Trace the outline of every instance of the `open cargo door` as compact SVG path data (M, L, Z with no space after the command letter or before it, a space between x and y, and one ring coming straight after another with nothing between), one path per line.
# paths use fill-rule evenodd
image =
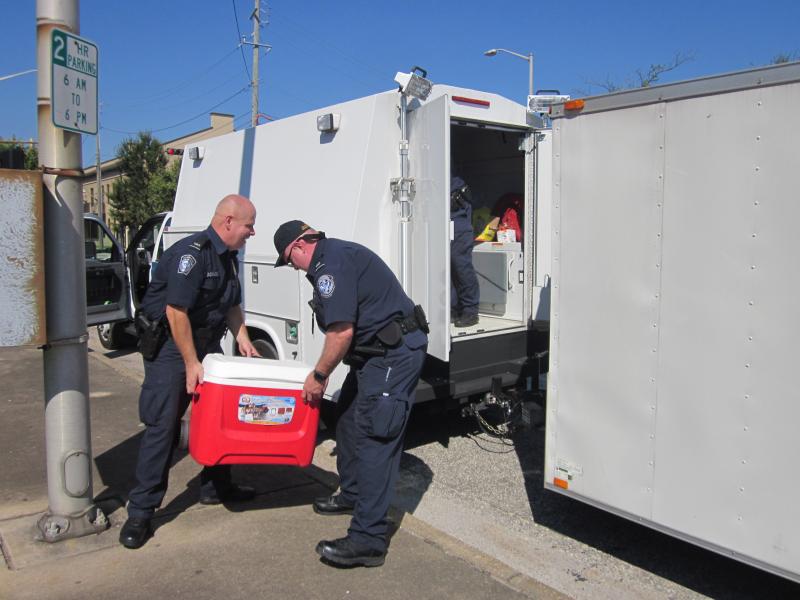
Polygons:
M122 247L102 220L92 215L84 215L86 284L87 326L128 320L132 318L129 302L129 285Z
M430 324L428 354L444 361L449 360L450 338L450 217L449 194L450 164L450 130L449 97L442 96L411 112L408 117L409 131L409 176L414 179L413 218L411 253L411 296L413 301L423 306Z

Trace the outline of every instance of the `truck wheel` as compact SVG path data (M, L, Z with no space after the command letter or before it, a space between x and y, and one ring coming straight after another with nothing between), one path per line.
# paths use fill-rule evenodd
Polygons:
M279 358L276 348L271 342L265 339L260 338L252 340L252 344L261 356L262 358L276 360Z
M125 332L125 322L110 324L102 324L97 326L97 332L100 343L105 349L112 350L117 350L129 345L132 345L134 341L130 335Z

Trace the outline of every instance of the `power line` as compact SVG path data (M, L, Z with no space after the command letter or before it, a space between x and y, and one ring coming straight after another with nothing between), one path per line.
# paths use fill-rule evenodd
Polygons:
M242 38L241 30L239 25L238 16L235 3L235 0L231 0L234 15L237 29L238 37L237 39L241 42ZM244 54L243 46L240 42L239 47L243 62L247 75L248 81L252 80L247 64Z
M227 98L207 109L190 118L175 124L155 129L147 129L151 133L155 133L171 129L185 124L204 116L210 112L248 90L249 86L245 86ZM135 135L139 133L139 131L128 131L111 128L106 126L102 126L101 129L117 133L129 135Z
M0 77L0 81L1 81L13 78L31 73L35 72L38 70L36 69L31 69L29 70L28 70L12 74Z
M195 82L199 78L207 74L239 49L239 45L228 52L222 57L205 69L193 75L179 84L150 96L147 96L135 101L131 104L119 104L104 102L105 107L111 106L120 109L129 109L144 105L149 102L167 97Z

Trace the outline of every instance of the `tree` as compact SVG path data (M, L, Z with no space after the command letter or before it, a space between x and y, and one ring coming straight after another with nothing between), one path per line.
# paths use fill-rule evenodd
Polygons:
M649 87L658 81L663 74L674 70L686 63L694 59L693 53L686 53L676 52L671 61L664 63L651 64L647 70L637 69L634 78L629 77L624 84L619 83L607 77L605 81L601 82L591 80L586 82L593 87L599 87L609 93L625 89ZM587 90L582 90L580 95L590 95Z
M800 60L800 53L796 52L780 52L771 59L771 64L783 64L795 61Z
M22 144L13 139L8 142L4 142L0 143L0 167L30 170L34 170L38 169L38 152L35 144Z
M113 212L114 219L120 228L136 228L152 215L163 210L166 198L170 198L167 191L170 181L177 182L177 174L168 175L166 167L167 161L160 142L148 132L140 132L137 138L126 138L120 145L117 151L117 157L120 161L120 169L123 175L115 184L109 195L109 202ZM150 196L155 190L157 194L155 198ZM174 187L170 193L174 198Z
M181 163L175 162L154 174L148 183L148 193L147 195L150 206L150 214L171 210L174 203Z
M27 170L36 170L39 168L38 161L38 148L34 144L30 144L25 152L25 159L24 168Z

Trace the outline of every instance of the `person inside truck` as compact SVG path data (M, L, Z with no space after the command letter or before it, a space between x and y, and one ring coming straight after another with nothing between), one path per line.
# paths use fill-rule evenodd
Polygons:
M341 361L350 366L337 402L338 419L336 429L337 465L340 481L340 493L315 499L312 509L320 515L352 514L347 536L338 539L320 541L315 549L323 561L337 567L378 566L384 563L387 547L388 522L386 518L399 468L406 428L427 349L427 322L423 311L405 293L395 275L378 255L357 243L329 238L297 219L283 224L275 231L274 242L278 257L275 266L289 265L304 272L314 291L311 304L318 324L325 337L321 355L304 382L303 400L315 404L321 401L331 373Z
M145 375L139 400L139 416L145 426L137 459L135 487L130 491L127 509L128 517L120 532L119 539L124 548L135 549L144 545L152 533L152 516L163 500L167 490L168 476L180 421L198 384L203 382L202 360L207 353L220 352L220 340L226 327L234 334L241 354L245 356L258 356L246 330L241 304L237 252L254 233L256 209L246 197L229 194L218 203L209 228L176 242L164 253L161 264L145 294L136 321L144 363ZM200 503L209 504L252 499L256 493L252 488L232 483L229 464L203 468L201 475Z
M450 244L451 276L451 319L457 328L469 327L478 324L479 286L472 259L473 243L471 191L463 179L457 176L452 176L450 188L450 214L453 225L453 237Z

